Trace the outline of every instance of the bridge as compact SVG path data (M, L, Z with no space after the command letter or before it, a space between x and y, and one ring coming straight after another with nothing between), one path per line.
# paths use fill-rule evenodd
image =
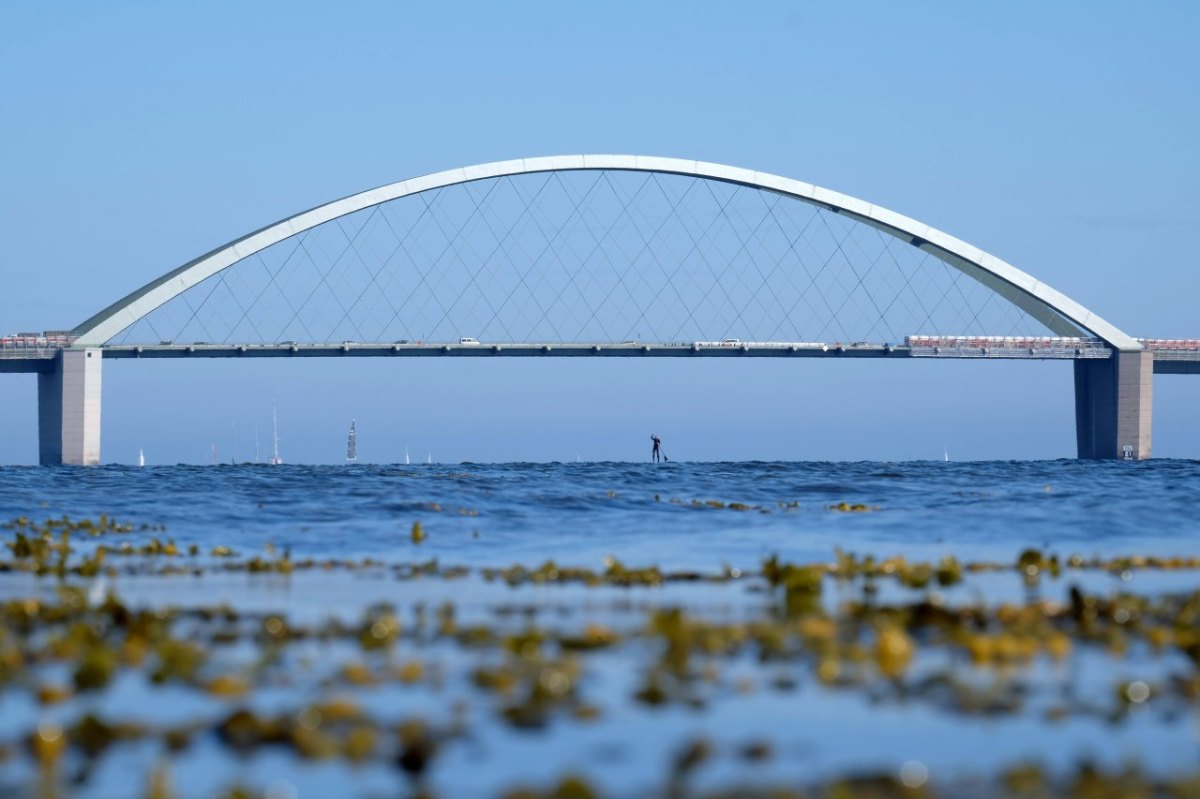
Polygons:
M153 280L69 330L14 334L0 339L0 372L38 373L40 461L44 464L94 464L100 461L102 363L108 359L372 357L584 357L1004 359L1064 360L1074 365L1078 457L1137 459L1150 458L1152 381L1155 373L1200 373L1200 340L1137 339L1015 266L935 228L868 202L790 178L718 164L660 157L585 155L523 159L462 168L393 183L317 206L237 238Z

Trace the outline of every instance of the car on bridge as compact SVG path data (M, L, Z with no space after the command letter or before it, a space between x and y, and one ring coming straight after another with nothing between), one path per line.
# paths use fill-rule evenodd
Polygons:
M471 337L460 337L458 342L460 346L477 346L481 344L478 339Z

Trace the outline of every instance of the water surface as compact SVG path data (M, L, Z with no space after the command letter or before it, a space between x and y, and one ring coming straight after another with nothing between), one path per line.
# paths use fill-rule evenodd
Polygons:
M1200 571L1123 566L1124 555L1200 557L1200 462L1147 462L514 464L41 468L0 468L0 519L111 518L153 528L94 537L72 533L72 564L97 548L171 541L178 555L107 556L100 576L32 574L15 555L0 574L0 600L60 601L62 585L80 585L98 602L109 591L128 607L184 611L172 635L204 644L208 658L191 678L154 682L155 657L61 703L38 702L37 686L71 686L77 665L52 658L0 684L0 788L24 796L53 784L80 796L125 796L159 763L182 796L211 796L236 784L276 796L393 795L421 789L440 796L491 796L523 785L544 791L574 773L605 796L705 794L747 785L800 787L860 774L928 774L929 784L946 792L1025 763L1066 776L1084 759L1113 767L1128 762L1155 778L1191 773L1197 752L1196 665L1184 646L1148 644L1150 618L1191 620L1183 599L1200 590ZM975 631L911 626L912 658L891 674L878 647L890 614L920 607L972 608L1000 621L1023 605L1040 609L1074 641L1066 653L1040 648L1011 661L981 662L960 636L993 635L997 620ZM294 720L331 698L352 702L377 737L369 756L315 755L294 742L234 751L221 725L239 711ZM798 608L760 575L764 560L824 565L845 556L1002 564L945 584L825 577L813 604ZM41 777L25 743L48 721L71 731L88 714L157 731L90 758L70 748L52 778ZM497 577L486 570L519 565L551 574L547 561L600 575L652 566L669 580L640 585ZM1132 609L1102 635L1063 616L1073 590ZM437 732L436 754L418 777L397 765L413 720ZM696 649L677 663L662 627L680 611ZM309 633L264 656L264 632L274 617ZM385 648L359 646L382 606L399 627ZM1060 559L1032 576L1011 566L1030 549ZM764 648L763 627L801 636L774 655ZM198 730L181 750L169 748L163 730L189 724ZM612 644L575 652L562 641L611 633ZM680 754L701 742L707 749L698 766L679 774ZM286 573L245 569L250 558L290 565ZM809 635L830 618L840 631L824 645ZM226 695L212 687L231 675L250 689ZM671 683L662 702L645 698L656 679ZM210 611L222 605L238 618L218 623ZM491 644L471 643L472 629L497 636ZM533 630L543 642L529 650L518 643ZM1068 569L1072 557L1104 567ZM396 676L419 663L416 679Z

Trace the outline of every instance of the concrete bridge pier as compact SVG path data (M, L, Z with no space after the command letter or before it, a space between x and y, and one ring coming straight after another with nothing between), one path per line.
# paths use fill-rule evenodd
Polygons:
M38 373L39 462L43 465L97 465L100 461L101 401L101 367L102 351L98 349L65 349L56 357L53 370Z
M1077 445L1078 457L1082 459L1122 459L1143 460L1151 457L1152 391L1154 355L1149 351L1115 351L1109 359L1083 359L1074 361Z

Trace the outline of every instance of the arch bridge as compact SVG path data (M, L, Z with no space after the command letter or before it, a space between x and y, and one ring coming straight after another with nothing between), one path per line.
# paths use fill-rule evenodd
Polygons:
M450 170L382 186L311 208L226 243L139 288L68 331L12 335L0 341L0 371L38 371L41 463L99 463L101 363L110 358L277 357L625 357L1025 358L1070 360L1075 366L1077 453L1083 458L1149 458L1152 373L1200 371L1200 343L1137 340L1073 300L1016 267L939 230L869 202L778 175L699 161L625 155L585 155L521 159Z

